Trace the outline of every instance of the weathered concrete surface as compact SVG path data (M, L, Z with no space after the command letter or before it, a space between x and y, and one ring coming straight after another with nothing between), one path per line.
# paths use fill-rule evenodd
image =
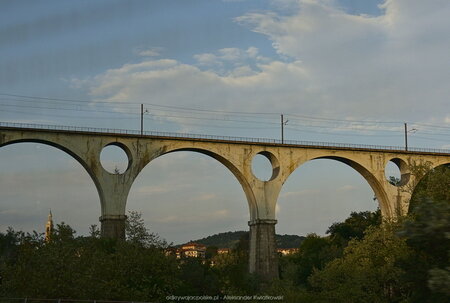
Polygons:
M118 215L106 215L100 217L99 220L101 223L101 236L107 238L121 239L124 240L125 238L125 226L126 216Z
M265 280L270 280L278 276L278 260L275 235L275 228L276 220L256 220L252 221L249 221L250 232L249 239L249 271L253 273L257 273Z
M153 160L165 154L180 151L189 151L202 153L216 159L230 170L240 183L247 198L250 222L250 271L258 273L267 279L277 278L277 269L274 237L275 231L275 208L282 186L293 172L304 163L316 159L331 159L347 164L362 175L374 191L384 219L394 219L407 213L412 190L419 180L408 169L414 164L428 164L432 167L450 163L450 154L429 153L421 152L379 150L268 144L214 140L98 133L0 127L0 146L22 142L36 142L51 145L68 153L83 165L96 185L100 197L102 230L102 236L123 238L127 196L135 179L144 167ZM125 151L129 159L127 170L121 174L111 174L104 169L100 162L100 154L103 148L109 145L117 145ZM258 154L262 154L269 159L273 167L272 176L269 181L261 181L253 175L251 165L253 158ZM393 186L385 179L385 167L389 161L395 162L401 171L401 186Z

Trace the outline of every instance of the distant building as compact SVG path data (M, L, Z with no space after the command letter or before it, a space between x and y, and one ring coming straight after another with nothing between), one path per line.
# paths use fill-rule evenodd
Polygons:
M219 248L217 251L217 252L219 255L222 254L227 254L231 251L230 250L229 248Z
M277 251L280 255L284 256L293 254L298 252L300 250L297 248L278 248Z
M177 259L188 258L188 257L205 259L206 251L206 247L205 245L193 242L190 242L183 245L179 248L172 247L165 250L165 253L168 257L168 255L172 255L176 256Z
M45 235L45 241L48 242L50 241L52 233L53 233L54 227L53 223L52 214L51 210L49 211L48 220L46 224Z
M205 257L206 250L206 246L205 245L193 242L188 242L190 243L184 244L181 248L181 257L192 257L204 259Z

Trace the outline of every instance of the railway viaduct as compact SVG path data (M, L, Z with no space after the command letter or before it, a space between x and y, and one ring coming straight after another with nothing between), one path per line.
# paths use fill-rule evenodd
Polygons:
M229 169L240 183L246 196L249 208L250 249L249 270L269 280L278 277L278 269L275 238L275 226L277 222L275 214L277 199L283 185L293 171L305 162L315 159L331 159L347 164L363 176L375 193L382 215L384 219L394 219L407 213L412 191L419 181L419 177L410 170L413 165L426 165L431 168L450 163L450 150L415 149L406 151L398 147L369 146L286 141L282 144L278 140L223 137L146 132L68 127L57 127L38 125L11 123L0 123L0 147L21 142L34 142L50 145L67 153L77 160L88 172L95 184L100 198L101 208L101 232L103 237L124 238L125 219L127 196L134 181L145 166L153 160L165 154L180 151L190 151L205 154L217 160ZM113 144L124 150L128 157L128 166L125 172L118 174L111 174L102 167L100 160L100 154L103 148ZM259 180L252 172L252 159L259 154L267 157L272 165L272 175L268 181ZM401 175L400 183L396 186L389 183L385 176L385 167L390 160L399 167Z

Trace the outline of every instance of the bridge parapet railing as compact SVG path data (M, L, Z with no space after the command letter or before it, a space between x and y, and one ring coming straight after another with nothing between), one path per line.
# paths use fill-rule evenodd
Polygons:
M293 140L284 140L265 138L257 138L233 136L223 136L202 134L182 133L170 132L148 131L130 130L125 129L105 128L84 127L76 126L53 125L45 124L21 123L11 122L0 122L0 127L24 128L29 129L55 130L60 131L93 132L97 133L114 134L142 135L146 136L169 137L193 139L216 140L235 142L243 142L260 143L277 144L319 147L329 147L380 150L405 151L405 148L401 146L393 146L375 145L361 144L341 143ZM439 153L450 154L450 150L446 149L409 147L408 151L416 152Z

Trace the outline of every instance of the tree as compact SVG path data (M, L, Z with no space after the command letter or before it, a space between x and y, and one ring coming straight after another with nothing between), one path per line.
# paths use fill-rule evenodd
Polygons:
M338 258L327 264L323 270L315 270L309 280L314 293L320 301L351 302L395 302L405 300L408 296L408 287L403 282L404 271L400 265L409 261L411 252L406 243L405 239L400 238L394 233L395 227L384 223L383 227L371 227L367 230L366 235L362 240L355 239L350 241L348 246L345 250L342 258Z
M415 265L408 269L408 273L409 281L413 284L412 293L414 300L418 302L448 302L450 298L448 291L450 284L449 272L450 264L449 260L450 252L450 167L444 165L430 170L425 174L421 171L424 176L416 187L410 203L410 213L408 217L404 222L399 234L406 238L408 245L414 249L417 261Z
M97 225L96 224L92 224L89 229L89 233L91 237L96 238L100 238L101 234L101 232Z
M381 213L379 209L374 212L367 211L359 212L351 212L350 216L343 222L333 223L328 229L326 233L329 234L332 242L344 248L350 240L355 239L361 240L364 236L364 232L371 226L377 226L381 224Z
M202 259L189 257L184 259L180 264L180 278L183 282L177 292L180 296L191 295L216 295L220 293L219 277L213 269L206 263L201 260Z
M228 294L257 293L259 281L257 275L249 274L248 270L249 252L249 233L244 233L234 247L229 253L215 256L214 261L216 265L212 268L216 275L219 279L222 290Z
M74 237L75 232L67 224L58 224L55 230L55 235L50 242L45 242L42 236L37 240L34 235L25 236L19 239L17 257L9 260L1 265L0 269L2 280L0 295L6 297L70 298L80 299L126 300L141 301L163 301L167 295L173 294L180 285L178 264L174 259L166 257L162 249L155 247L146 247L130 242L90 237Z
M140 245L144 247L157 247L166 248L169 246L165 240L160 239L158 235L149 232L149 231L145 226L144 220L142 218L142 214L138 212L134 211L129 211L125 224L125 228L126 240L132 243Z
M307 285L308 278L315 269L321 269L330 261L336 257L336 253L332 246L329 238L321 237L313 233L307 235L300 245L299 252L292 258L297 267L294 284L299 285Z

